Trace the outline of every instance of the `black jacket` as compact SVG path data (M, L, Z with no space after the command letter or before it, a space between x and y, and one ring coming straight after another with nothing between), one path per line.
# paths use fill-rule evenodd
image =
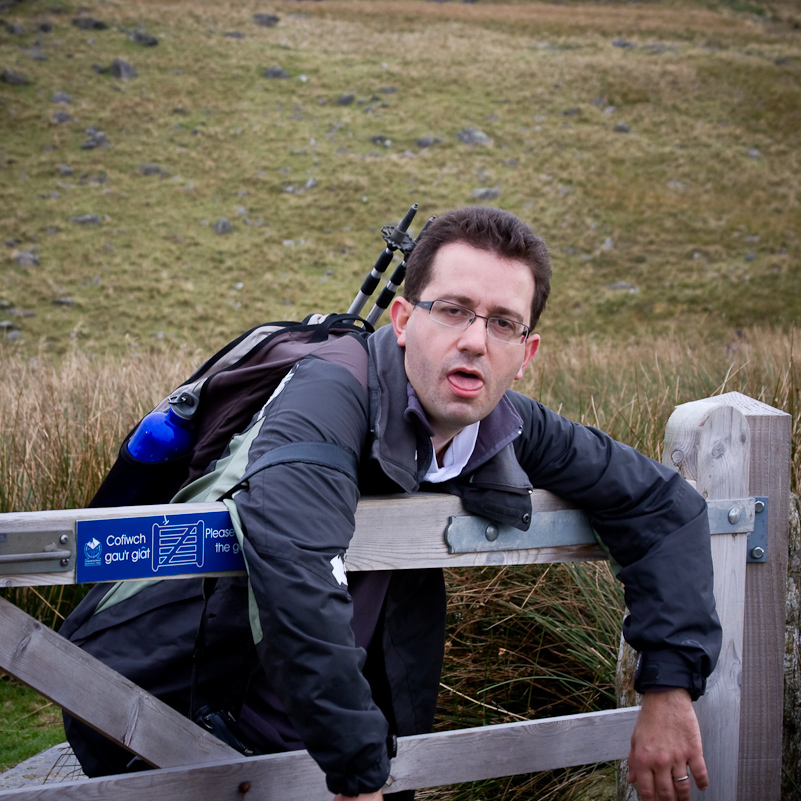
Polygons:
M386 586L370 659L353 637L351 597L336 568L353 534L355 510L360 494L418 491L431 459L430 433L403 370L403 354L388 326L369 338L367 354L362 341L353 336L350 357L335 362L312 358L304 359L265 410L261 431L250 447L249 462L280 445L305 441L334 443L359 458L359 486L341 472L310 464L280 464L263 471L234 499L246 534L245 551L250 580L251 618L260 664L306 747L326 772L330 790L351 795L379 789L389 774L386 733L411 734L428 730L433 722L444 639L445 599L441 571L396 571ZM523 395L509 391L481 426L474 453L461 476L442 485L422 487L458 494L469 511L525 529L531 517L530 488L545 488L583 507L620 570L629 614L623 626L627 641L642 654L636 687L640 691L659 686L685 687L697 698L714 666L720 646L720 632L712 592L712 564L705 502L678 474L594 429L571 422Z

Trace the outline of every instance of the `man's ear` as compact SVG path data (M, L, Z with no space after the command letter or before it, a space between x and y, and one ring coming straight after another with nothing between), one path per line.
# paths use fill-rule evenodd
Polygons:
M525 346L525 355L524 360L518 372L515 376L515 380L522 378L526 368L535 355L539 347L540 341L540 336L537 334L531 334L526 341Z
M404 347L406 343L406 329L409 319L414 307L405 297L396 297L392 302L390 309L390 316L394 331L396 335L398 345Z

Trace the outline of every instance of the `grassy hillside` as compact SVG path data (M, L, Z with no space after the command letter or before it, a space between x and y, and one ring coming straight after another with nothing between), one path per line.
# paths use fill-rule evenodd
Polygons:
M1 2L0 69L11 82L21 73L27 84L0 83L0 303L6 345L25 354L61 352L77 341L83 349L121 351L186 343L208 348L265 319L298 319L313 310L345 307L382 245L378 230L419 201L418 223L450 206L487 202L512 210L531 223L553 249L556 273L553 299L541 326L546 335L688 330L721 339L745 324L788 325L799 318L799 128L801 124L801 14L794 3L723 2L603 3L432 3L419 0L288 2L194 0L69 3L54 0ZM116 79L108 69L116 58L133 65L137 77ZM460 141L472 128L486 135L477 145ZM78 28L75 18L99 20L107 28ZM230 221L232 233L214 233L221 218ZM288 77L264 77L275 66Z

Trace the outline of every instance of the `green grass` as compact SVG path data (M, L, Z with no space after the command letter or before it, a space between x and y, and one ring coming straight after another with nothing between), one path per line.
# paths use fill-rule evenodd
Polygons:
M610 4L437 4L414 2L273 3L281 22L274 28L257 27L250 17L264 6L253 1L87 5L84 10L109 22L110 30L85 32L69 24L76 8L54 15L43 1L29 0L4 15L30 32L0 40L1 65L28 73L29 86L0 85L3 143L0 152L0 233L3 242L0 298L21 337L5 344L25 354L63 353L75 342L94 352L173 347L187 341L210 349L263 319L299 318L313 310L343 307L382 246L378 228L400 217L413 200L421 204L419 221L450 206L472 202L474 189L498 187L498 204L528 219L552 247L555 264L554 297L542 323L542 332L553 337L610 329L635 334L682 325L718 336L759 319L788 326L801 315L797 132L801 103L801 46L790 22L773 20L791 6L762 3L763 17L724 3ZM133 62L140 75L127 83L92 71L119 56ZM468 125L482 129L494 140L491 146L464 146L454 135ZM110 149L81 150L90 125L106 132ZM126 33L137 27L159 36L158 47L144 48L129 41ZM40 267L19 267L16 255L35 249ZM216 236L212 225L223 216L233 222L234 234ZM100 215L99 226L79 226L70 220L85 213ZM283 81L262 77L276 63L291 75ZM49 102L55 90L73 95L68 107ZM60 126L49 120L59 109L77 118ZM424 150L415 141L430 134L443 140ZM42 19L55 25L48 35L31 30ZM164 174L143 176L141 166L157 163ZM47 62L29 58L38 40ZM624 280L636 293L609 289ZM338 105L345 92L356 96L352 105ZM390 148L370 141L375 136L389 137ZM629 125L629 134L614 133L616 123ZM613 47L621 38L635 47ZM66 296L74 305L53 305Z
M0 717L0 771L6 770L32 755L64 741L60 710L35 692L6 675L0 674L0 709L3 713Z

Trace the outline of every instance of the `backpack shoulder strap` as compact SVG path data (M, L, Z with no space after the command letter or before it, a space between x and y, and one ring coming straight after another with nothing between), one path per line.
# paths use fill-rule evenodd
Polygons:
M334 443L318 442L296 442L281 446L261 455L245 472L239 482L218 499L221 500L231 498L233 494L244 486L254 475L271 466L290 463L307 463L326 467L339 471L358 484L358 459L352 452Z

